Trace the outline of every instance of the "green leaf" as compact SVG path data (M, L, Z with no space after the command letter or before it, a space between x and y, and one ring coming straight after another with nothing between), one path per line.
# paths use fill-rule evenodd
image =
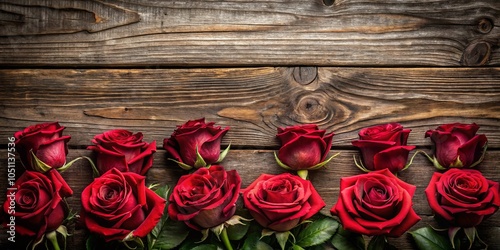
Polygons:
M326 241L332 237L337 230L339 226L339 222L332 218L328 217L324 217L315 221L311 223L304 229L298 235L296 244L302 247L308 247L324 243Z
M303 250L305 249L300 246L298 245L293 245L291 249L294 250Z
M332 238L331 242L333 246L337 249L348 250L364 250L365 248L365 242L363 236L360 234L354 233L350 231L343 229L343 227L339 227L337 232Z
M241 249L242 250L273 250L273 248L264 242L259 240L260 238L260 233L256 232L251 232L253 233L248 234Z
M241 240L246 234L247 233L251 223L247 222L243 224L237 224L228 226L227 229L228 236L230 240Z
M452 249L451 244L447 237L438 233L430 227L424 227L413 231L409 232L415 241L418 248L422 250L447 250Z
M203 244L192 248L192 250L218 250L218 246L217 245L209 244Z
M168 185L165 185L153 191L158 195L167 201L167 203L164 208L163 215L160 220L153 229L150 233L153 237L154 237L153 242L149 241L148 241L150 246L154 245L154 238L155 239L159 237L160 233L164 227L166 222L168 218L168 198L171 190Z
M168 219L165 223L158 236L156 240L151 247L151 249L163 250L170 249L174 248L181 244L187 237L189 233L189 229L184 222L180 221L176 221Z

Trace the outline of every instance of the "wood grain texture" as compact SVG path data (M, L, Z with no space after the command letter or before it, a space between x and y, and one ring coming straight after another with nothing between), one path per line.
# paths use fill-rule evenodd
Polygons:
M68 129L64 132L73 137L69 145L74 148L85 147L95 135L110 129L119 127L144 132L147 141L156 140L161 148L162 139L171 135L176 126L188 120L203 117L221 126L230 126L230 131L224 139L223 144L231 143L234 148L276 148L278 143L275 137L277 127L316 122L321 128L335 133L333 147L349 147L361 128L388 122L400 122L403 126L412 129L409 140L410 145L430 147L430 140L423 137L426 130L435 128L440 124L456 122L469 123L475 122L481 126L479 132L487 135L490 148L498 148L500 144L500 68L318 68L302 69L264 67L260 68L161 69L94 69L82 70L60 69L0 70L0 128L0 137L6 138L15 132L31 124L57 120Z
M500 3L496 0L460 1L436 0L387 0L383 1L339 0L328 6L321 0L292 0L243 1L237 0L213 1L108 0L78 1L2 0L0 4L0 66L21 67L58 66L114 67L171 66L278 66L293 65L338 66L475 66L500 64Z
M363 173L355 167L352 156L358 154L357 151L347 150L333 150L330 154L341 152L338 157L333 159L325 168L310 173L311 182L324 200L327 206L321 212L328 214L330 209L338 200L340 178ZM231 150L222 164L227 169L236 169L242 178L242 188L246 187L262 173L277 174L284 172L274 161L273 151L267 150ZM416 186L417 190L413 198L413 207L422 220L411 229L412 230L429 225L437 226L432 215L432 211L428 206L424 191L431 177L435 170L427 159L422 155L417 155L415 159L413 165L405 171L400 173L399 177L404 181ZM147 184L157 183L162 184L175 185L179 177L186 172L178 167L172 162L167 160L166 150L160 150L155 153L154 165L147 174ZM78 194L92 181L91 166L85 161L79 161L62 175L74 191L75 195L67 200L75 212L80 210L80 198ZM481 224L478 229L483 240L489 244L489 249L500 249L500 239L497 235L500 231L500 213L496 213ZM484 161L476 168L481 171L486 178L496 181L500 181L500 170L496 166L500 165L500 151L488 151ZM81 229L74 231L75 235L70 238L69 245L76 250L84 249L84 242L86 235L86 231ZM415 249L409 235L404 235L399 238L389 240L399 249ZM74 159L80 156L94 157L90 151L73 149L69 151L68 160ZM7 175L6 157L7 150L0 150L0 168L2 177ZM6 183L0 181L0 197L5 197ZM4 242L6 234L0 234L0 241ZM18 169L23 168L18 164Z

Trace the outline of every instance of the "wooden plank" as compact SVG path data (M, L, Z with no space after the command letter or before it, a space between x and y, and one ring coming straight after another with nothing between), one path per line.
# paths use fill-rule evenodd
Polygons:
M322 211L328 214L330 209L338 199L340 178L363 173L354 166L353 155L358 154L355 150L333 150L330 154L340 152L340 155L329 163L326 168L310 173L310 178L313 184L327 205ZM274 161L273 151L267 150L231 150L222 164L228 169L236 169L242 178L242 187L246 187L262 173L277 174L284 172ZM413 206L416 212L422 217L422 221L415 225L411 230L430 225L437 225L428 206L425 196L424 191L432 175L435 170L427 159L422 155L417 155L411 168L399 174L399 178L418 187L413 199ZM148 184L156 183L174 185L182 174L187 173L170 161L166 160L167 156L164 150L160 150L155 154L154 165L147 174L147 180ZM92 177L90 165L85 161L79 161L62 175L74 191L75 195L68 200L70 205L75 211L79 211L80 199L78 195L91 181ZM478 228L482 237L489 245L491 249L500 249L500 239L497 234L500 230L500 212L484 221ZM500 164L500 151L496 150L488 151L484 160L477 168L486 178L500 182L500 169L496 167ZM77 230L74 236L70 238L69 245L74 249L84 249L85 230ZM400 249L413 249L410 236L406 235L396 239L389 239L394 244ZM7 176L7 151L3 148L0 152L0 171L2 176ZM80 156L92 157L91 151L79 149L70 149L68 160L74 159ZM0 197L5 197L6 187L6 182L0 182ZM6 234L0 234L0 241L4 242Z
M500 49L498 45L500 38L500 3L496 0L467 1L427 0L406 0L366 1L362 0L334 1L331 6L324 3L333 1L312 0L246 1L235 0L215 1L162 1L158 0L120 1L116 0L96 1L83 1L3 0L0 4L0 66L22 67L55 66L121 67L140 66L256 66L267 65L372 66L377 65L410 66L459 66L500 65Z
M238 148L274 148L279 145L275 137L277 127L308 123L316 123L322 128L335 133L333 147L349 147L361 128L387 122L399 122L412 131L408 142L413 145L429 147L431 142L423 136L426 130L436 128L439 124L456 122L469 123L475 122L481 126L480 133L487 134L490 148L498 148L500 144L500 68L318 68L266 68L155 69L34 69L0 70L0 107L0 137L5 138L31 124L58 120L67 128L66 133L73 136L70 145L77 148L88 145L93 136L109 129L120 127L135 131L142 131L148 141L157 140L160 147L163 138L170 136L176 126L188 120L203 117L220 125L232 127L222 143Z

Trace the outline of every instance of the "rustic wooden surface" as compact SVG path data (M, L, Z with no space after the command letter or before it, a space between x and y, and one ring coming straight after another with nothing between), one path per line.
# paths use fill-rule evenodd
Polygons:
M323 212L327 212L338 198L340 177L362 173L353 165L352 156L358 153L351 144L360 128L387 122L398 122L411 130L409 144L430 153L431 143L424 136L425 131L445 122L478 123L490 142L485 161L478 167L490 180L500 181L500 5L500 1L390 0L368 1L357 0L169 1L149 0L109 1L84 1L0 0L0 180L7 175L6 144L14 132L36 123L56 121L67 127L65 134L72 136L68 160L83 155L92 156L86 148L93 136L113 128L123 128L143 132L147 141L157 140L158 146L154 166L148 173L148 182L174 185L183 171L167 160L161 141L173 132L175 126L200 117L232 128L222 141L224 145L231 143L232 149L222 165L239 170L245 187L261 173L278 173L283 171L274 163L272 152L280 147L275 137L277 127L316 122L321 128L335 133L331 154L341 152L326 168L311 174L311 179L327 204ZM423 220L412 229L435 223L423 192L434 170L425 157L419 155L411 168L399 175L402 179L417 186L414 207ZM91 180L90 166L82 160L63 174L76 193L69 201L74 210L79 210L79 193ZM479 231L491 249L500 249L500 217L498 213L481 224ZM85 230L78 230L70 240L70 249L84 249ZM400 249L414 249L409 235L390 241ZM6 182L0 181L0 198L5 196ZM5 242L6 235L1 232L0 242Z
M0 65L77 67L156 66L217 66L252 65L303 65L342 66L346 65L449 66L500 65L500 50L498 45L500 37L500 2L496 0L471 1L425 0L390 0L376 1L354 0L278 0L254 1L232 0L219 1L191 0L172 1L152 0L129 0L83 1L1 0L0 5Z

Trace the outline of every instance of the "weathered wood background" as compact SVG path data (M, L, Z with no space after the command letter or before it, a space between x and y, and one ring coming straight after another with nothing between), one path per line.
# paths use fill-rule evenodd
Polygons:
M311 180L327 204L326 213L337 200L340 177L360 174L351 159L357 151L350 143L361 128L387 122L399 122L411 130L408 143L430 153L430 140L424 138L424 132L444 123L458 122L479 124L489 140L489 150L484 161L478 168L488 178L500 182L500 26L500 0L405 0L330 0L194 1L190 0L168 1L153 0L87 1L0 0L0 139L0 167L2 176L7 176L7 137L31 124L56 121L67 127L64 134L71 135L69 159L91 154L86 148L93 136L113 128L123 128L143 132L147 141L157 140L159 147L153 168L148 173L148 182L174 185L183 172L168 160L160 142L172 133L176 126L188 120L203 117L219 125L232 127L222 143L233 147L223 165L239 171L245 187L261 173L278 173L283 171L274 163L272 153L279 145L275 137L277 127L308 123L314 123L335 134L331 153L342 153L325 168L311 174ZM401 179L418 186L414 201L415 209L423 219L413 229L435 223L425 198L424 190L434 170L425 157L419 155L411 168L400 174ZM82 161L63 174L76 193L69 202L76 211L79 206L79 193L92 179L89 165ZM500 217L498 213L479 226L480 233L492 249L500 249ZM84 249L85 230L78 230L70 240L71 249ZM400 249L414 249L410 236L389 240ZM5 197L6 185L3 180L0 184L0 197ZM6 235L2 230L0 240L5 243Z

